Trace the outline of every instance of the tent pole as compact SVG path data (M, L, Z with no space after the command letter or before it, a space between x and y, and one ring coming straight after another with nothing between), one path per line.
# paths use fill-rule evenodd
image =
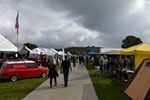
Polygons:
M104 47L100 47L100 49L99 53L102 53L102 50L100 50Z

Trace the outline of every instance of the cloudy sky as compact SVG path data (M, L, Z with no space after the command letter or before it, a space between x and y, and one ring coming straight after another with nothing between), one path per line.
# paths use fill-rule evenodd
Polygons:
M150 0L0 0L0 33L3 35L14 44L17 45L17 36L15 26L17 11L19 8L19 23L20 25L19 30L18 41L19 45L23 45L25 43L31 43L35 44L39 47L55 48L70 47L76 46L76 47L94 46L98 47L101 46L105 48L120 48L123 40L127 36L132 35L140 38L144 42L150 41Z

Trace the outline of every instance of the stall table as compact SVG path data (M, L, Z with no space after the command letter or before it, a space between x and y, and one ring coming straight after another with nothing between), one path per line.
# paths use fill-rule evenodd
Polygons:
M129 79L134 72L135 71L123 69L124 70L119 69L116 69L117 78L120 79L124 79L126 81Z

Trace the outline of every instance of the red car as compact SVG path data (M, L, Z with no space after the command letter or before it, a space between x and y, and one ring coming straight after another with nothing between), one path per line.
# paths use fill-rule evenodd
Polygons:
M38 64L36 65L40 65L42 61L40 57L40 55L34 54L30 54L28 58L26 59L34 61Z
M5 79L10 79L11 81L15 81L22 78L37 77L41 77L39 76L43 77L46 77L48 73L48 68L42 67L43 66L38 66L37 63L33 62L35 61L30 61L29 60L25 61L18 61L4 62L0 69L0 78Z

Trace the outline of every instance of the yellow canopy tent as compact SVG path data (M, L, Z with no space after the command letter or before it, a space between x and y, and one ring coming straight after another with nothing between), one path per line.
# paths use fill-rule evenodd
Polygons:
M135 67L137 68L145 58L150 58L150 43L142 43L128 48L126 49L121 50L120 53L120 54L125 55L135 55Z

